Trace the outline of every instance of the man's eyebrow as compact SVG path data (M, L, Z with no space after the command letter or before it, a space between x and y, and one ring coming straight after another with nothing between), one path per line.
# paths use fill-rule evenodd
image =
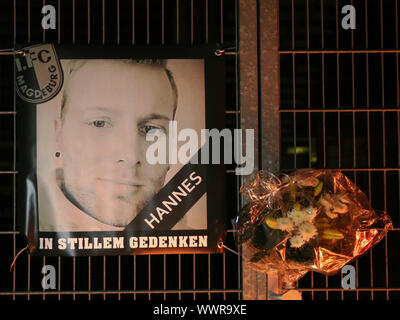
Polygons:
M140 119L139 123L141 123L152 120L165 120L169 121L170 119L170 118L164 115L153 113L151 114L146 116Z
M88 111L98 111L111 112L115 112L115 109L110 107L105 107L96 106L92 107L89 107L85 109Z

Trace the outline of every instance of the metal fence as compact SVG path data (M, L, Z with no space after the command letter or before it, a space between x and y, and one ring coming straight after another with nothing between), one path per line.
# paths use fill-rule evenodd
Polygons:
M399 204L400 160L399 155L400 111L399 106L399 4L397 0L332 1L286 0L280 2L280 31L281 99L280 111L281 117L281 169L288 170L304 167L340 169L366 193L375 209L387 211L393 220L395 229L368 253L353 262L357 273L356 290L342 290L341 285L341 274L328 277L312 272L298 282L305 299L400 299L400 276L398 270L400 256L396 246L399 240ZM343 29L341 22L345 15L341 12L344 5L353 5L356 11L356 29Z
M10 273L9 268L14 256L25 244L16 230L16 212L15 191L16 159L22 150L16 150L15 121L13 77L13 55L0 57L1 82L0 99L0 171L0 194L1 208L0 241L2 249L0 267L1 278L0 297L8 299L108 299L241 299L241 288L240 257L228 251L222 254L201 254L83 257L40 257L23 254L18 258L15 268ZM12 48L17 44L32 44L44 42L81 44L184 45L208 44L226 48L236 46L236 30L237 22L235 1L183 0L113 0L71 0L65 1L11 0L1 2L1 48ZM231 129L238 125L238 111L236 57L227 55L227 103L226 122ZM227 212L234 216L238 207L238 178L231 167L227 167L226 179L228 187ZM48 4L53 5L57 13L57 30L44 30L41 26L41 7ZM42 265L52 264L57 270L57 290L42 290ZM227 237L226 246L234 247L232 233L230 229ZM231 229L228 216L226 227Z

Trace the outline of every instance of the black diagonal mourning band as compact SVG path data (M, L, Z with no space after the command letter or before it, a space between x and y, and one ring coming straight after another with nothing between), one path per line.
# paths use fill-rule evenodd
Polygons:
M164 230L170 230L193 206L203 195L206 191L206 183L207 165L203 164L194 164L190 163L184 165L178 173L154 196L147 203L138 215L126 226L125 230L145 231ZM200 152L199 150L193 158L198 156Z

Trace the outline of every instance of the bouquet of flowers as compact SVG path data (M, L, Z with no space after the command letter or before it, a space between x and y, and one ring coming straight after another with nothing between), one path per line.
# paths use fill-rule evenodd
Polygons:
M241 210L235 221L235 227L237 231L236 243L247 247L245 259L254 270L265 273L273 270L278 271L284 288L294 288L293 284L310 270L326 274L334 274L353 259L365 252L384 237L388 229L392 228L391 218L385 213L374 211L364 193L344 175L337 171L326 171L310 169L300 169L289 175L276 176L268 171L259 171L250 183L242 186L241 193L250 200Z

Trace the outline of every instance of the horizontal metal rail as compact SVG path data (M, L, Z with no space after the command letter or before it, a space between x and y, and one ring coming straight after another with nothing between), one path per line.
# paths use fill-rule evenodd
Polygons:
M90 291L86 290L68 291L70 290L52 291L32 291L0 292L0 296L3 295L56 295L60 294L65 295L80 295L113 294L164 294L162 293L171 294L179 294L194 293L198 294L219 293L239 293L242 291L238 289L205 289L173 290L167 289L169 290L96 290Z
M326 54L362 54L369 53L367 54L386 53L400 53L400 50L396 49L392 50L386 50L382 49L380 50L282 50L278 51L280 55L287 54L317 54L321 55Z

